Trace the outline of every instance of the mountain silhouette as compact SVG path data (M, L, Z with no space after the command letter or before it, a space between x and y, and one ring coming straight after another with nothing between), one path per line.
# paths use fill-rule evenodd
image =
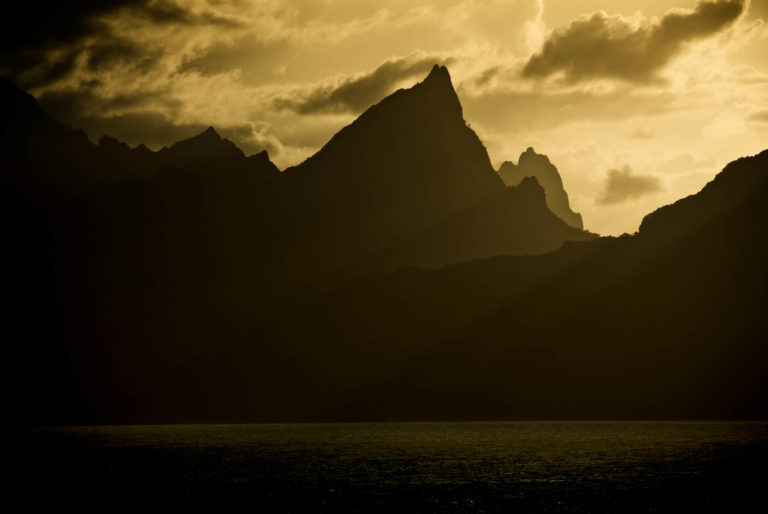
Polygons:
M509 161L505 161L499 168L498 173L508 186L516 186L526 177L535 177L546 191L546 203L550 210L571 226L580 229L584 228L581 215L571 210L567 193L564 188L561 178L556 167L551 163L546 155L537 154L531 146L521 154L517 165Z
M404 268L393 274L365 275L275 324L266 339L286 357L276 359L297 370L311 365L313 372L292 390L283 392L286 404L302 404L306 417L326 419L763 419L768 412L764 398L768 391L765 305L768 300L768 149L759 155L732 162L699 193L646 216L638 235L566 244L561 250L542 256L518 257L505 256L454 265L438 271ZM310 340L327 342L321 347L307 347ZM290 362L288 356L305 355L306 360Z
M424 81L409 89L401 89L364 112L358 119L335 135L320 151L299 165L285 170L286 195L297 199L308 232L306 253L316 255L331 253L329 267L345 262L360 269L391 269L402 264L436 267L470 258L485 257L506 253L541 253L556 249L566 240L584 240L595 236L574 230L552 217L544 205L537 205L538 190L528 188L531 198L509 192L492 168L486 149L463 119L462 109L446 68L435 65Z
M169 148L160 150L158 157L166 162L166 166L171 166L186 170L199 171L229 171L238 170L260 174L266 177L274 175L280 170L270 161L266 150L246 158L245 154L233 143L227 139L222 138L212 126L200 134L174 144Z
M506 186L492 167L484 146L466 123L447 70L437 65L423 82L388 96L340 131L313 157L280 173L264 152L248 157L212 129L157 152L104 137L98 142L49 118L29 95L0 80L1 225L7 242L1 265L10 272L3 291L9 389L14 391L7 410L29 423L125 423L423 419L629 418L638 417L727 418L765 417L766 307L766 153L733 162L700 193L647 216L636 236L602 238L569 225L548 208L545 179L526 176L513 187Z
M149 177L164 169L173 168L196 172L219 172L225 174L251 174L263 178L277 174L278 170L269 159L266 151L248 158L231 141L221 138L211 126L199 135L154 152L143 145L133 149L109 136L103 136L95 146L83 131L71 129L51 119L39 106L32 96L19 90L8 80L0 77L0 106L3 116L0 132L3 141L1 154L5 172L0 180L25 183L29 188L55 183L57 188L63 188L70 193L79 193L110 182Z
M498 177L479 138L466 124L447 69L436 65L422 83L396 92L370 108L305 162L279 173L265 152L248 157L213 129L155 152L142 145L132 148L106 135L93 145L82 131L73 130L50 119L30 96L3 79L0 85L4 115L2 122L3 214L12 251L3 256L3 266L17 271L4 294L16 305L8 317L29 342L15 347L19 373L33 373L38 385L16 406L23 411L46 404L35 410L66 422L87 411L104 420L125 406L128 396L180 394L170 418L198 409L228 412L232 402L204 401L212 381L245 380L244 375L227 373L238 351L253 346L264 326L363 272L394 270L403 265L438 267L463 260L503 254L534 254L555 250L568 240L590 240L596 235L569 227L547 209L542 189L534 181L508 189ZM142 403L136 417L165 416L159 402ZM61 397L51 398L49 384L56 382Z
M395 199L399 202L389 208L393 223L404 223L397 218L405 218L407 223L413 218L435 218L450 215L499 193L504 185L493 172L485 147L463 119L462 109L446 68L436 65L422 82L407 90L401 89L366 111L356 120L338 133L318 152L300 165L285 171L288 176L300 175L311 181L313 186L329 189L344 185L353 193L366 195L362 203L369 204L371 195L377 197L373 207Z

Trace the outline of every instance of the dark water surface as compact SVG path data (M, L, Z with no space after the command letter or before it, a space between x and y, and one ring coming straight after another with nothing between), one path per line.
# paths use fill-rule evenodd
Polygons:
M429 423L147 426L55 428L20 431L6 454L6 469L12 471L11 496L24 499L26 506L70 504L107 510L117 507L163 505L185 507L243 507L256 512L760 512L763 507L749 508L754 502L764 507L768 486L768 423L532 423Z

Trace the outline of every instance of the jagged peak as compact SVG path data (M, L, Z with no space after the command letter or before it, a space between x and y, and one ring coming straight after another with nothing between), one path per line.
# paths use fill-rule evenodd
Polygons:
M538 154L533 147L529 146L525 151L521 153L516 164L514 161L503 161L499 167L498 171L501 172L512 169L513 170L519 166L525 161L532 159L542 158L547 160L549 163L548 157L543 154Z
M202 132L196 135L180 141L171 146L173 147L180 143L187 141L193 141L218 142L224 140L214 128L213 126L210 126Z
M449 96L456 99L456 103L458 103L458 98L454 89L449 71L445 66L435 64L423 81L418 84L412 89L422 89L429 92L430 95L440 94Z
M458 118L463 120L463 110L457 94L453 86L450 74L446 67L438 64L435 64L425 79L406 91L419 99L417 100L427 105L431 105L436 112L450 113Z
M118 148L122 148L129 149L128 145L111 136L107 135L102 135L99 139L97 145L100 147Z
M573 212L559 172L546 155L536 153L533 147L529 147L521 154L517 165L508 161L503 163L499 168L498 172L506 184L513 186L524 181L526 176L535 177L546 193L547 204L552 212L572 226L579 229L583 229L583 222L580 214Z
M213 126L209 126L204 132L200 134L200 137L213 138L220 140L222 139L220 135L218 133L214 128Z
M256 165L264 169L277 173L280 171L274 163L270 160L268 151L265 149L257 153L251 155L247 157L248 162L254 163Z
M20 115L33 117L33 119L48 118L47 114L43 110L33 96L17 87L15 83L6 77L0 75L0 112L3 116L3 123L12 117L16 117Z
M216 130L211 125L208 128L199 134L183 140L178 141L170 146L170 150L178 150L182 148L187 148L191 146L197 146L202 145L208 148L219 148L224 146L228 146L227 143L234 145L226 139L222 138Z
M427 76L422 83L446 83L453 87L452 84L450 74L447 67L438 64L434 64L431 70Z
M519 166L523 161L528 160L534 160L536 159L550 163L548 156L544 154L538 154L534 149L534 148L529 146L520 156L518 162Z
M534 191L538 194L544 195L545 191L543 187L535 176L525 176L520 182L517 187L522 190Z
M250 159L262 161L270 161L269 155L267 150L265 149L253 154L247 157Z
M445 66L434 64L426 78L411 87L397 90L369 108L350 124L344 127L337 133L317 152L301 164L284 170L290 173L308 163L318 162L330 153L337 151L345 145L344 141L381 124L383 118L396 119L398 123L411 125L415 122L442 123L460 123L465 126L462 106L452 84L449 72Z

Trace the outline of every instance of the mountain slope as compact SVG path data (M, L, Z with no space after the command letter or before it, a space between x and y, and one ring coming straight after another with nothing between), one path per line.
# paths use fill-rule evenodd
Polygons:
M595 236L552 219L536 188L522 188L531 195L509 194L492 167L486 150L475 133L467 126L447 69L436 65L422 82L408 89L398 91L367 110L354 122L340 131L316 154L300 165L284 170L286 195L296 199L289 209L299 211L304 220L318 220L312 224L304 224L308 231L306 254L315 256L339 248L329 264L344 262L359 269L392 269L401 263L437 267L467 259L507 253L541 253L556 249L566 240L585 240Z
M700 193L647 215L637 236L601 238L569 226L547 208L544 191L535 177L506 188L491 168L484 147L464 123L447 72L437 67L423 84L396 93L370 109L305 163L279 174L264 155L247 158L211 130L162 152L128 148L107 137L94 146L84 135L49 120L29 96L3 85L2 185L0 204L8 249L3 253L6 341L11 413L27 421L67 423L119 423L422 419L761 418L767 417L768 306L768 151L730 164ZM436 267L472 258L484 258L435 270L412 268L408 264Z
M277 174L278 170L269 160L266 152L248 157L230 141L221 138L211 126L201 134L154 153L143 145L133 149L109 136L103 136L95 146L83 131L71 129L51 119L39 106L33 97L19 90L7 79L0 77L0 110L3 116L0 125L0 161L3 165L2 181L27 184L32 187L54 183L70 192L80 192L112 182L130 179L145 179L166 168L174 168L197 172L250 173L263 178Z
M2 118L2 217L11 250L3 255L2 266L15 272L2 294L14 308L6 314L15 368L10 380L28 387L12 410L49 421L212 419L251 414L243 409L252 393L254 369L281 356L264 337L265 326L362 273L411 265L437 267L471 258L482 258L507 253L533 254L555 250L568 240L592 239L595 235L568 226L547 209L542 189L532 180L507 189L491 167L485 147L465 123L447 71L437 66L423 82L382 100L333 137L321 151L297 167L278 173L265 153L248 157L212 129L158 152L129 147L108 136L93 145L84 134L50 120L31 97L3 81L0 104L9 116Z
M503 162L498 171L499 175L508 186L516 186L526 177L535 177L546 191L546 203L550 210L571 226L580 229L584 228L581 215L571 210L567 193L563 186L562 180L556 167L551 163L546 155L537 154L530 146L520 157L517 165L509 161Z
M493 172L486 150L474 132L466 126L459 101L453 88L447 69L436 65L424 81L407 90L400 90L364 112L358 119L335 135L319 152L297 167L286 170L286 175L299 175L316 187L335 188L346 185L350 193L376 197L376 201L383 203L397 200L397 205L390 206L394 223L416 217L438 217L453 213L477 203L502 190L504 185Z
M307 358L290 364L302 381L293 390L279 392L288 404L298 391L313 391L304 404L306 418L331 419L763 419L768 415L766 367L768 363L768 202L768 150L758 155L733 162L699 193L647 216L638 235L569 244L558 252L536 257L504 257L461 264L438 271L411 269L360 278L341 291L289 316L271 332L272 347ZM310 340L332 341L316 351ZM311 373L298 372L312 362Z

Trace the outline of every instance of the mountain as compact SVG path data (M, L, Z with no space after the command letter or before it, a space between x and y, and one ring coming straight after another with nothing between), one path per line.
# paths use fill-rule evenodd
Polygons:
M135 340L78 358L78 369L93 369L102 376L79 377L80 383L91 384L81 419L116 422L274 421L552 419L764 419L768 412L767 341L768 269L768 151L732 162L699 193L647 215L637 235L569 243L557 251L537 256L503 256L467 262L436 270L404 266L396 271L363 274L260 323L248 333L221 332L213 345L198 346L172 332L162 345ZM540 188L532 178L521 185Z
M429 219L448 216L485 200L503 190L503 184L493 172L485 147L463 119L462 109L446 68L435 65L424 81L407 90L401 89L364 112L358 119L335 135L321 150L300 165L284 171L289 177L300 176L311 182L311 186L337 190L341 184L351 193L365 198L353 200L374 210L386 204L389 224L410 224L415 217ZM397 205L387 205L395 200Z
M595 236L586 232L572 229L552 216L536 188L523 188L517 193L510 193L493 169L485 147L463 119L462 109L446 68L436 64L424 81L409 89L401 89L364 112L358 119L335 135L320 151L298 166L285 170L286 195L294 198L304 219L302 225L308 230L305 254L317 256L330 253L328 269L342 262L359 270L392 269L402 264L438 267L463 260L507 253L541 253L557 249L566 240L585 240Z
M229 174L235 173L248 174L264 179L274 178L280 172L270 160L266 150L248 157L232 142L221 137L211 126L202 133L176 143L169 148L164 148L157 152L153 152L143 145L133 148L109 136L102 136L96 146L94 169L102 170L110 170L113 179L137 178L151 176L164 169L173 168L189 172Z
M302 378L290 390L270 391L292 405L301 405L307 419L764 419L768 413L768 377L764 371L768 365L768 202L768 149L758 155L733 161L699 193L653 212L645 218L637 235L566 244L561 250L543 256L505 256L459 264L436 271L406 268L392 274L366 275L275 324L266 337L291 376ZM311 341L331 342L316 348Z
M546 191L546 203L550 210L572 227L583 229L582 215L571 210L567 193L564 188L561 178L556 167L551 163L546 155L537 154L531 146L521 154L517 165L509 161L503 162L498 171L499 175L508 186L516 186L526 177L535 177Z
M31 97L0 80L1 221L6 244L0 263L8 273L3 287L6 372L7 410L17 419L40 423L120 423L426 419L763 419L768 413L767 345L768 263L768 151L732 162L699 193L646 216L637 235L603 239L568 225L550 210L539 177L525 177L514 188L503 185L478 137L467 127L447 71L437 66L423 82L392 94L335 135L314 157L280 174L264 153L249 158L212 129L157 153L104 137L98 143L48 118Z
M111 137L103 136L95 146L83 131L71 129L51 119L39 106L33 97L19 90L8 80L0 77L0 108L4 117L0 126L1 147L0 151L4 172L0 178L3 182L22 183L32 187L55 183L58 188L64 187L71 193L86 190L113 182L152 177L162 170L172 168L195 172L209 172L249 174L262 178L277 175L278 171L265 152L248 157L230 141L220 137L212 127L199 135L154 152L142 145L133 149Z
M534 179L507 188L493 170L485 148L466 123L447 69L436 66L422 83L396 92L370 108L304 163L280 173L264 153L248 157L213 129L156 152L141 146L132 148L108 136L93 145L84 133L59 124L44 113L33 98L6 81L0 81L2 186L0 206L8 247L0 264L13 272L4 291L8 332L16 334L7 358L18 363L9 381L27 385L11 408L22 417L69 422L118 420L211 419L252 414L241 409L252 392L253 373L269 377L259 366L283 355L265 339L267 327L361 274L412 265L436 268L460 261L503 254L537 254L558 249L566 240L592 240L596 235L568 226L546 207L543 190Z

